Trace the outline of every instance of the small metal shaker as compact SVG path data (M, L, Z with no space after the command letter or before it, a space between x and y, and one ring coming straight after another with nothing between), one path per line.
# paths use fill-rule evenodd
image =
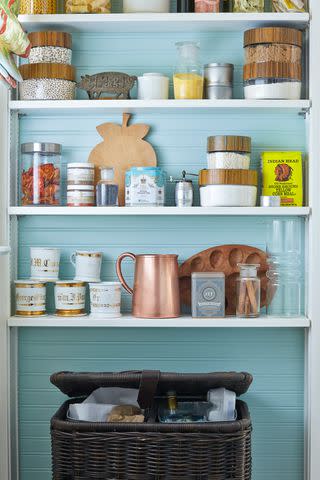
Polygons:
M174 180L171 176L170 181L175 183L175 205L178 207L191 207L193 204L193 185L192 180L186 179L187 172L183 171L182 174L182 178Z

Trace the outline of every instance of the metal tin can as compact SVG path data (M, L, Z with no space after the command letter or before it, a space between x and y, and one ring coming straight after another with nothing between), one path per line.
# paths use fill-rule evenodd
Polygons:
M26 280L16 280L15 283L15 290L16 312L16 316L42 316L46 314L46 284L41 282Z
M233 75L234 65L227 63L209 63L204 66L204 77L205 81L210 85L232 85L233 79Z
M62 316L69 317L86 315L85 308L86 286L86 282L72 281L65 280L56 282L55 287L55 298L56 316Z
M94 185L94 180L95 168L94 164L90 163L69 163L67 166L67 185Z
M95 206L95 194L93 185L67 185L67 206L74 206L78 207L83 206Z
M175 205L178 207L191 207L193 204L193 185L192 180L181 179L181 180L176 181L175 192Z
M126 196L125 200L126 206L164 206L165 202L165 186L166 176L164 171L159 167L133 167L126 172L126 191L125 189Z

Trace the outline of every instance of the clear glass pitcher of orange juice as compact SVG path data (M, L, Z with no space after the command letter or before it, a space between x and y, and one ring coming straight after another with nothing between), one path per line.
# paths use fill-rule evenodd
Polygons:
M200 43L188 41L186 42L177 42L176 45L178 52L178 59L173 78L174 88L174 95L175 99L203 99L203 71L202 66L199 60L200 48Z

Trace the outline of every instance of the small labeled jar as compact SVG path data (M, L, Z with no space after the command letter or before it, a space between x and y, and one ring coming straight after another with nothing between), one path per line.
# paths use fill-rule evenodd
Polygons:
M55 301L56 315L66 317L81 316L86 315L85 307L86 289L86 283L78 281L58 281L55 285Z
M92 14L107 14L111 13L111 0L81 0L83 1L75 0L66 0L65 7L66 13L71 13L71 14L75 13Z
M259 264L238 264L240 271L239 277L237 280L236 316L243 318L257 318L260 314L260 279L258 275Z
M303 39L301 30L284 27L266 27L247 30L244 34L244 42L245 62L246 64L270 62L297 63L301 63L302 55L302 43Z
M233 12L236 13L255 13L264 12L265 5L265 1L263 0L233 0Z
M19 94L21 100L72 100L75 96L75 88L76 84L75 79L75 68L70 65L66 65L59 63L35 63L31 64L24 64L19 67L23 80L19 85Z
M67 186L74 185L89 185L94 186L95 167L93 163L88 163L82 162L84 163L69 163L67 166Z
M41 316L46 315L46 283L41 282L37 281L25 280L16 280L15 283L15 288L16 316Z
M19 11L20 15L27 15L48 14L57 14L57 0L20 0Z
M67 185L67 206L79 207L84 206L95 206L95 194L93 185Z
M61 152L62 148L60 144L48 143L26 143L21 145L21 161L20 170L21 174L20 193L20 201L22 206L33 205L38 205L55 206L60 205L61 160Z
M221 135L219 136L212 136L208 137L207 148L207 155L208 169L249 169L250 165L251 143L251 137Z
M28 59L30 64L42 63L71 64L72 56L72 38L71 34L65 32L49 31L43 31L39 32L33 32L28 35L28 37L32 45Z
M244 93L245 99L296 100L301 99L302 75L302 69L300 64L296 63L295 64L274 62L258 63L248 64L244 66L243 74L244 82Z

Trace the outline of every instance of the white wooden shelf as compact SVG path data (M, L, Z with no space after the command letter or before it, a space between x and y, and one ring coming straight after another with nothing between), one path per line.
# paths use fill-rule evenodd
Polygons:
M274 207L270 208L266 207L188 207L184 208L172 207L33 207L21 206L19 207L9 207L9 214L13 216L71 216L159 216L251 216L308 216L311 210L310 207Z
M309 100L255 100L234 99L230 100L86 100L24 101L18 100L10 102L10 110L15 111L21 114L40 115L44 116L55 115L90 114L109 112L118 112L137 113L142 112L173 113L182 111L195 114L195 111L204 112L215 110L233 110L263 112L264 114L277 112L290 113L300 113L308 110L311 104Z
M61 30L67 30L71 32L99 32L122 33L135 32L139 33L152 32L206 32L220 30L244 30L252 27L272 25L289 25L301 28L307 27L309 20L309 13L255 13L251 14L223 13L214 14L174 13L165 14L93 14L89 15L79 14L33 15L20 15L19 20L27 31L54 29Z
M174 319L146 319L136 318L130 315L126 315L119 318L95 319L89 316L85 317L63 318L55 316L50 316L34 318L26 317L10 317L8 323L9 327L98 327L121 328L241 328L306 328L310 327L310 321L307 317L287 318L262 316L255 319L238 318L234 317L218 318L193 318L189 316L185 316Z

